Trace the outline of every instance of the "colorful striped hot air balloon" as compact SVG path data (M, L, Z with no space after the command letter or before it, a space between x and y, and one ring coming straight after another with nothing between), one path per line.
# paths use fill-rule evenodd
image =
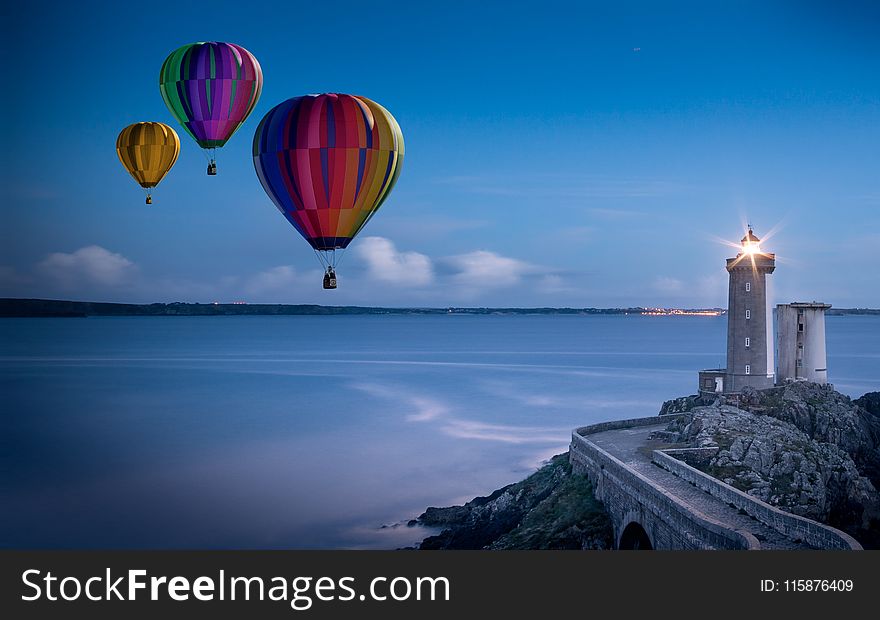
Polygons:
M324 288L335 288L336 250L344 250L385 201L400 174L404 152L403 136L398 123L384 107L364 97L342 94L321 94L292 98L276 106L266 114L256 129L253 146L254 165L261 184L282 214L313 248L326 268Z
M146 190L146 204L152 204L152 190L165 176L177 160L180 149L179 135L170 126L157 122L138 122L124 128L118 136L116 146L117 154L122 164L139 185Z
M167 107L184 128L209 155L208 175L216 174L215 149L223 146L243 123L254 108L261 94L263 80L261 68L255 57L243 47L231 43L215 42L201 42L182 46L170 54L163 63L159 78L160 91Z

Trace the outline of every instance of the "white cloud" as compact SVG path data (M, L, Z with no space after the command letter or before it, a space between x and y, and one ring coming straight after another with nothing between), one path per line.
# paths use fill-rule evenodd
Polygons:
M31 266L0 266L0 293L5 296L63 298L141 303L167 301L245 301L251 303L314 303L350 305L399 305L442 306L459 304L534 305L542 298L561 302L561 296L577 295L580 291L575 281L579 274L570 274L484 249L443 257L434 257L417 252L398 250L392 240L377 235L363 238L353 249L356 257L342 267L340 289L330 296L320 288L321 272L298 265L282 264L247 272L219 274L192 273L187 268L158 274L150 264L137 264L123 255L93 244L68 253L55 251ZM511 290L519 297L516 301L501 301L501 295Z
M493 252L484 250L478 250L472 252L451 257L445 260L458 272L451 278L458 284L470 287L493 288L512 286L520 282L523 275L540 271L537 267L520 260L503 256Z
M135 263L120 254L112 252L100 246L93 245L81 248L71 253L52 253L39 263L38 270L66 286L72 287L87 284L94 284L106 286L118 286L128 284L137 270Z
M386 282L403 283L415 286L423 286L431 283L434 278L433 266L430 258L423 254L415 252L399 252L390 240L383 237L371 236L363 239L357 246L357 253L367 266L370 277Z

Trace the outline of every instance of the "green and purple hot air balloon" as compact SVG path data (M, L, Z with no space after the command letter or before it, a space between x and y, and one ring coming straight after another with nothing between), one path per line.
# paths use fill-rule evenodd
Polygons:
M170 54L163 63L159 78L160 91L169 110L209 157L208 175L216 174L215 149L223 146L243 123L254 108L261 94L263 79L260 64L250 52L239 45L221 42L199 42L182 46Z

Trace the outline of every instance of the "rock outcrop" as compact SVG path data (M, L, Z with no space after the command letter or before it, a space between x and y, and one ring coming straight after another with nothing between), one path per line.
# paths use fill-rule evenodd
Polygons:
M880 412L876 411L880 403L880 393L869 393L855 401L834 390L832 386L805 382L792 382L783 386L763 391L743 391L741 408L758 413L763 413L791 423L816 441L837 445L849 454L861 470L880 470ZM874 485L880 487L880 479L873 479Z
M524 480L497 490L487 497L478 497L462 506L428 509L411 523L443 528L440 534L424 539L419 549L606 549L612 547L612 529L610 520L601 503L594 498L592 485L585 477L573 476L567 453L556 456L546 465Z
M864 409L873 416L880 417L880 392L870 392L857 399L853 402Z
M659 415L668 415L688 412L697 406L704 405L709 403L703 401L699 395L691 395L672 399L664 402L661 407Z
M710 405L695 404L689 411L692 417L674 421L667 430L672 440L698 447L717 447L718 451L701 469L764 501L793 513L823 522L846 531L867 547L880 548L880 480L876 477L880 467L880 417L858 403L865 402L873 407L869 394L855 402L829 386L797 382L763 391L748 390Z

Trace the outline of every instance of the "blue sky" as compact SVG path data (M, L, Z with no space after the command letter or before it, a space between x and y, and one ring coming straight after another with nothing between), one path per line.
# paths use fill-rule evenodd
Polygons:
M4 147L0 295L117 301L231 301L378 305L725 306L724 259L732 253L719 239L737 240L747 219L760 237L775 229L765 248L780 256L773 283L777 301L820 298L837 306L880 306L880 36L880 5L864 2L609 3L229 2L151 4L146 16L117 3L28 4L3 26L16 54L13 96L2 104L10 125ZM331 91L364 95L384 104L398 119L408 143L403 173L391 197L350 248L340 270L340 289L324 292L316 257L265 196L253 170L249 147L258 121L272 106L294 95ZM164 57L177 46L197 40L225 40L246 46L261 62L266 85L254 113L220 153L218 177L206 177L203 155L181 130L182 156L157 191L151 207L115 157L115 137L123 126L142 119L174 123L159 94L156 77Z

